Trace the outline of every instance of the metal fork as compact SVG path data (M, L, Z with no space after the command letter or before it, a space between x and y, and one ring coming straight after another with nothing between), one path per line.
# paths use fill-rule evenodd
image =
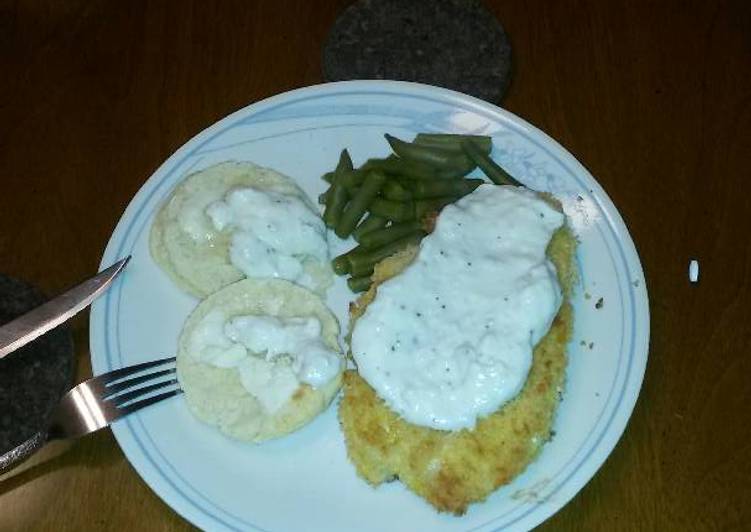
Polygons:
M127 415L158 402L181 393L176 375L176 367L164 367L175 363L175 357L163 359L134 365L109 372L87 380L75 386L62 397L57 406L45 431L41 431L12 451L0 457L0 474L19 464L48 442L61 439L74 439L96 431ZM153 392L168 388L172 388L157 395Z

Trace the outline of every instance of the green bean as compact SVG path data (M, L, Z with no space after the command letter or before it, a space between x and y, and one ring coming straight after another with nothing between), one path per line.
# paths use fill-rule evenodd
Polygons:
M354 250L349 250L351 251L340 255L333 259L331 264L334 272L338 275L344 275L349 273L351 267L349 259L349 255Z
M481 184L483 183L483 179L458 179L454 180L419 181L411 183L410 189L416 199L432 198L444 196L462 196L471 192Z
M342 175L340 179L343 185L349 190L359 187L364 181L367 175L367 172L359 169L355 170L346 172Z
M505 185L524 186L520 182L515 179L496 163L487 155L480 150L476 145L470 142L463 142L462 147L466 155L472 159L481 169L490 180L496 184L501 185Z
M353 163L347 149L344 149L340 154L340 158L334 171L325 173L322 177L324 180L332 184L336 181L341 181L345 176L354 171Z
M372 283L372 281L369 275L365 275L358 277L351 277L346 281L351 291L356 293L365 291L369 289Z
M335 182L331 187L326 199L326 206L323 215L323 220L326 226L330 228L336 228L341 218L343 210L347 202L348 196L346 189L339 183Z
M345 172L351 171L353 167L351 159L346 149L340 153L340 158L333 176L333 183L326 195L326 207L323 214L323 220L326 226L332 228L337 227L348 199L347 191L341 182Z
M415 218L414 202L400 202L377 198L370 204L370 213L390 220L396 222L401 222L410 220Z
M486 154L490 154L492 147L492 138L488 136L474 135L450 134L428 133L418 133L414 139L414 143L427 146L442 148L454 152L461 153L462 149L461 144L465 141L471 141Z
M359 170L370 169L378 169L383 171L389 175L400 179L404 178L412 180L424 179L431 180L438 178L455 178L462 177L476 167L472 161L464 157L462 161L457 161L457 166L448 166L440 168L418 161L406 159L392 155L384 159L369 159Z
M349 172L354 170L353 162L346 148L340 154L340 156L335 172L336 173L341 175L342 172Z
M362 248L371 249L377 248L399 239L421 229L421 224L416 221L411 221L391 225L391 226L369 232L362 236L360 240L360 245Z
M439 212L444 207L456 201L461 197L458 196L444 196L446 197L435 198L415 201L415 214L417 219L420 220L427 215L434 212Z
M386 181L386 176L382 172L376 171L370 171L366 176L364 181L357 194L353 196L348 206L342 213L338 223L335 229L336 234L341 238L346 238L350 235L377 195Z
M417 144L409 143L387 134L386 133L385 137L396 154L406 159L421 162L439 168L464 168L468 166L467 159L467 155L463 153L459 154L440 148L436 148Z
M397 155L391 154L385 158L373 158L369 159L361 165L360 170L372 170L376 169L385 171L385 165L389 165L390 161L397 158Z
M375 264L365 263L360 263L357 267L353 266L353 268L357 268L355 270L351 270L350 274L355 277L366 276L371 276L374 272L374 268Z
M395 180L388 180L384 185L382 191L383 197L390 200L401 201L411 200L412 194L398 182Z
M390 200L401 201L411 199L411 193L395 180L387 180L381 191L382 196ZM361 183L355 183L360 178L353 178L349 177L344 180L345 187L351 196L355 196L360 187Z
M447 179L460 178L465 176L477 167L476 163L467 157L463 162L463 165L459 165L452 167L447 167L436 170L436 177L440 179Z
M360 243L360 238L371 231L383 228L389 223L388 219L373 214L369 214L357 227L353 232L353 236L356 241Z
M437 176L435 168L426 164L410 160L400 158L394 155L392 155L385 159L370 159L363 165L363 169L367 166L372 168L376 168L385 172L390 175L397 175L404 176L415 179L435 179Z
M396 253L409 245L418 243L424 236L426 232L418 230L398 240L389 243L379 248L372 250L360 251L349 256L351 267L350 271L353 276L357 277L371 274L376 263Z

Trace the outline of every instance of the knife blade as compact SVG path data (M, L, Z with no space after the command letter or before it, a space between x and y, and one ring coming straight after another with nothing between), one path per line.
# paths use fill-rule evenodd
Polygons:
M0 327L0 359L30 342L60 324L66 321L86 307L107 289L128 263L130 255L89 279Z

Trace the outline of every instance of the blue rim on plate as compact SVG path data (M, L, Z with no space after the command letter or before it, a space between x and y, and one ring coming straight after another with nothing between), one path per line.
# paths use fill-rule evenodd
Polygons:
M132 200L113 233L102 259L103 266L131 253L138 261L138 248L146 238L154 211L184 175L227 154L238 154L255 143L285 142L289 135L320 135L328 131L350 131L354 128L424 130L431 129L492 133L500 159L537 188L557 193L586 246L591 234L592 252L581 267L585 289L598 281L605 291L607 283L619 305L608 305L608 321L618 318L611 353L606 351L609 383L598 394L599 399L579 444L563 452L554 472L523 493L510 505L508 492L504 492L504 509L495 513L485 508L485 514L441 521L447 529L482 530L532 528L557 511L583 487L609 455L624 430L639 393L648 355L649 319L646 285L636 250L621 217L607 195L581 164L555 141L517 117L486 102L456 92L413 83L384 81L356 81L318 85L281 94L241 109L197 135L169 158L150 178ZM202 528L234 530L265 530L275 526L254 521L252 508L247 516L224 504L220 497L210 497L185 477L170 448L154 440L160 429L139 413L113 425L113 432L130 462L154 491L185 518ZM123 341L134 333L132 323L123 318L122 303L129 300L128 274L91 308L91 351L93 371L97 374L137 362ZM592 311L584 317L586 333L596 335L597 324L605 321ZM602 277L594 280L591 264L597 265ZM310 171L316 182L321 172ZM580 359L590 356L582 349ZM498 498L482 504L497 504ZM348 146L346 139L337 149Z

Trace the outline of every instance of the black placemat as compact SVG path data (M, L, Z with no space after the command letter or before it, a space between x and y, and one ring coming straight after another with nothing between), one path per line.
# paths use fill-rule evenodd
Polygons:
M62 395L73 385L75 362L72 337L69 327L64 324L0 360L0 456L29 439L46 426L46 422ZM4 324L47 300L42 294L28 283L0 274L0 324Z
M359 0L345 10L336 21L325 44L323 54L324 80L333 81L357 79L387 79L415 81L449 88L496 103L500 101L509 86L511 73L511 48L504 30L496 18L478 0Z

